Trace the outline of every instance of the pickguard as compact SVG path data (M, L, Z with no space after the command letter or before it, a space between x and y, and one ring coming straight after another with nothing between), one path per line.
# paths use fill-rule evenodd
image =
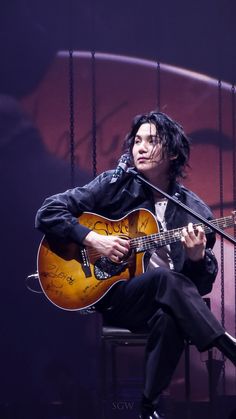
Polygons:
M127 262L116 263L111 261L109 258L103 256L96 260L96 261L94 265L94 274L97 280L105 280L118 275L122 272L127 268L128 264Z

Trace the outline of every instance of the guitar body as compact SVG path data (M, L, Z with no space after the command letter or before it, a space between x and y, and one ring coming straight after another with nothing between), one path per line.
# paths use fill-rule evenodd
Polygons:
M91 248L85 247L81 247L74 243L65 244L56 239L52 239L45 236L40 245L38 253L38 273L41 286L46 296L52 303L61 308L69 310L78 310L90 307L102 298L113 285L119 281L123 280L127 280L143 272L143 259L144 251L141 245L139 250L136 241L136 250L132 250L128 258L120 263L114 263ZM143 209L139 209L131 212L126 216L118 220L111 220L93 213L84 213L78 219L79 223L100 234L109 236L114 235L129 239L142 237L159 232L158 225L153 215L150 211Z

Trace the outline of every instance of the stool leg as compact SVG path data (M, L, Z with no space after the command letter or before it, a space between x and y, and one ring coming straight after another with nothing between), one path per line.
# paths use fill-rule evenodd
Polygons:
M106 383L107 377L106 358L106 343L104 339L102 339L101 356L102 382L102 392L101 396L102 406L102 419L106 419L106 411L107 393L107 381Z
M111 353L112 361L112 391L113 401L116 400L117 396L117 372L116 355L116 343L112 344L112 355Z
M190 410L191 394L191 390L190 371L190 347L189 342L186 342L185 347L185 396L187 407L187 418L190 418L191 411Z
M213 405L214 399L214 393L213 384L214 386L213 379L213 351L214 350L210 349L208 351L208 377L209 395L209 404L210 410L209 408L210 414L210 419L213 419L214 412L213 411L214 403Z

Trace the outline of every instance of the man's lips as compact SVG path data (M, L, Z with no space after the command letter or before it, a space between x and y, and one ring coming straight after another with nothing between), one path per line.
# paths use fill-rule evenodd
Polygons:
M149 158L141 157L136 160L140 163L141 162L145 162L149 161Z

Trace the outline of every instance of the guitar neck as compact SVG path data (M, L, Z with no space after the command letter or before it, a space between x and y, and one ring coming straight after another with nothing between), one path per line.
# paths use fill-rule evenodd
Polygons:
M171 230L163 231L153 234L145 236L133 238L131 241L131 247L137 251L135 252L141 252L155 248L161 247L172 243L180 241L182 236L182 231L184 227L182 227L175 229ZM233 226L235 222L234 220L235 216L235 210L233 214L234 215L212 220L211 219L211 223L221 229L225 229ZM212 232L211 228L201 223L197 223L199 224L194 224L194 229L196 230L198 226L202 227L205 233L208 234Z

